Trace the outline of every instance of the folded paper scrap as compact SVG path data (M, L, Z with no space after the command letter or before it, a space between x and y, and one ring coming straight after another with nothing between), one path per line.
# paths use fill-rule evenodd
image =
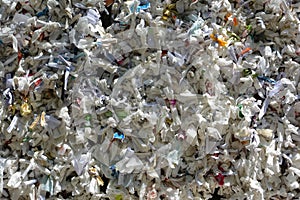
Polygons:
M0 199L148 199L299 199L300 165L300 105L299 100L300 82L300 23L299 19L300 3L289 0L267 0L245 1L221 0L204 1L194 0L168 0L164 1L146 0L76 0L70 1L2 0L0 4L0 87L2 94L0 105L1 148L0 155Z

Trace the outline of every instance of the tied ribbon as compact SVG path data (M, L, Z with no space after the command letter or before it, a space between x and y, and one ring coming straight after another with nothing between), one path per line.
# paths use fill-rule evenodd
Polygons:
M113 139L118 139L123 141L125 138L124 134L119 132L115 132L113 136Z

